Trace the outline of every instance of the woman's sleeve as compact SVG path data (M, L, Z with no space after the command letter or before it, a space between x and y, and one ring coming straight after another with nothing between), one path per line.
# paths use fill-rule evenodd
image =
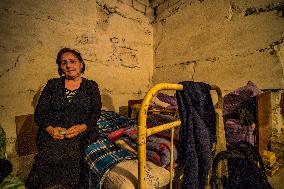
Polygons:
M91 110L89 115L85 123L88 128L88 131L92 130L96 130L97 125L97 121L99 120L101 113L101 109L102 105L101 101L101 97L98 85L96 82L92 82L91 87L91 92L89 93L91 96Z
M49 126L49 113L50 109L51 91L51 86L50 81L48 81L40 95L37 105L35 109L35 111L34 118L36 123L38 127L45 128Z

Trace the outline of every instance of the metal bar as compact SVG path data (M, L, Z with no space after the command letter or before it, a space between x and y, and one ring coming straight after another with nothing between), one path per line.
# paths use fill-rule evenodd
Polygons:
M141 189L146 189L146 160L146 137L147 130L146 123L147 113L150 101L151 101L158 91L163 90L182 90L183 86L179 84L173 84L161 83L154 86L154 87L150 89L144 98L143 102L142 102L139 114L138 123L138 188Z
M147 136L147 137L160 132L166 130L177 127L181 125L181 121L176 121L168 123L153 127L154 128L148 128L146 132Z
M173 176L174 162L174 151L173 153L174 149L174 128L175 127L171 128L171 147L170 154L171 152L170 161L170 189L174 188L173 187L173 183L172 185L173 180Z
M218 86L214 85L209 85L211 86L211 90L215 90L217 93L218 99L218 103L217 108L219 108L223 109L223 102L222 91L221 90Z
M154 127L154 128L147 129L146 122L147 114L150 102L151 102L152 98L156 95L158 91L163 90L183 90L183 86L180 84L160 83L151 88L147 93L144 98L140 108L138 120L138 176L138 188L141 189L146 189L146 138L151 135L164 130L170 129L174 130L174 126L175 127L176 127L180 125L180 121L177 121L169 123ZM216 90L218 97L218 108L222 108L223 106L223 102L222 93L221 89L217 86L215 85L211 85L211 90ZM171 167L170 180L171 178L170 184L170 188L172 185L172 177L173 167ZM173 147L171 147L171 157L173 160L173 151L172 153ZM172 136L171 141L171 146L173 146L173 136ZM173 162L171 162L171 166L173 166ZM172 135L173 135L174 131L172 131Z

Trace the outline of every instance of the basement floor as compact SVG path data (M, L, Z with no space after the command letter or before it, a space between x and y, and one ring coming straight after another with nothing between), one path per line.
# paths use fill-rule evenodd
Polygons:
M284 189L284 167L282 163L282 167L276 172L276 174L269 178L269 181L273 188L276 189Z

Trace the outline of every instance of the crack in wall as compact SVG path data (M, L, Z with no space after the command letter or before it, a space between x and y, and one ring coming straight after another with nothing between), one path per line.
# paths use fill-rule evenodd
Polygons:
M194 81L194 77L196 73L196 71L197 63L195 61L193 64L193 73L191 77L192 81Z
M109 18L114 15L117 15L122 17L123 18L131 20L139 23L140 25L142 22L142 21L138 19L132 18L125 15L118 11L118 7L116 6L110 6L105 3L101 2L97 0L96 3L107 16L107 17L108 18L103 21L107 23Z
M179 63L172 64L170 65L156 66L155 68L159 69L162 68L176 66L185 66L183 65L187 66L193 64L194 66L198 64L196 63L203 61L212 63L218 61L219 59L219 57L211 57L207 58L203 60L198 60L200 59L188 61Z
M34 15L24 12L20 12L15 10L11 10L6 8L4 8L0 9L1 10L2 10L8 15L23 16L33 18L37 20L46 21L50 21L48 20L55 22L56 22L63 24L68 25L71 23L69 22L64 20L64 21L57 20L52 16L49 15L40 17L36 15Z
M177 2L170 7L168 7L164 10L163 10L162 14L163 13L167 10L167 15L163 16L165 17L159 18L158 19L159 14L161 14L160 12L158 15L158 7L160 6L157 6L153 7L154 13L153 19L151 23L152 24L159 22L161 22L165 21L170 17L176 14L181 11L189 5L193 4L191 3L193 2L189 2L186 0L181 0Z
M136 49L130 48L132 47L122 46L116 46L119 48L126 49L132 51L137 51L135 52L139 51Z
M139 66L135 66L134 64L134 66L130 66L123 64L121 64L122 67L134 69L132 68L141 68Z
M280 40L273 42L265 48L256 49L253 51L248 50L247 52L240 54L235 54L231 56L240 57L245 57L255 54L257 52L262 53L267 52L271 55L277 56L277 47L281 45L282 43L283 45L284 39L284 38L281 38Z
M276 10L280 12L281 12L282 17L284 17L283 13L284 11L284 3L273 3L271 4L270 4L263 8L259 8L251 7L247 8L244 12L245 12L245 15L243 16L248 16L252 15L257 14L268 12L274 11Z
M161 43L163 40L164 33L164 29L163 22L160 22L162 26L161 25L162 30L160 36L159 34L160 39L161 40L157 41L155 46L154 47L154 56L156 56L158 49L161 44Z
M19 63L19 60L20 56L19 54L17 58L16 59L16 63L15 61L14 65L7 69L2 73L0 74L0 78L4 76L6 74L11 71L15 68L16 68Z
M281 45L281 43L282 45L284 41L284 37L279 40L271 43L268 47L260 49L255 50L259 52L267 52L267 51L272 55L277 56L277 47ZM279 58L280 60L280 57Z

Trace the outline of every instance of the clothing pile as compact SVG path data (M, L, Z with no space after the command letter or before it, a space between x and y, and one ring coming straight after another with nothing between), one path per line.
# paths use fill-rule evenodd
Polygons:
M255 133L256 111L256 97L262 93L252 81L248 81L247 85L239 88L224 96L224 121L226 138L228 143L235 143L243 140L255 145Z

